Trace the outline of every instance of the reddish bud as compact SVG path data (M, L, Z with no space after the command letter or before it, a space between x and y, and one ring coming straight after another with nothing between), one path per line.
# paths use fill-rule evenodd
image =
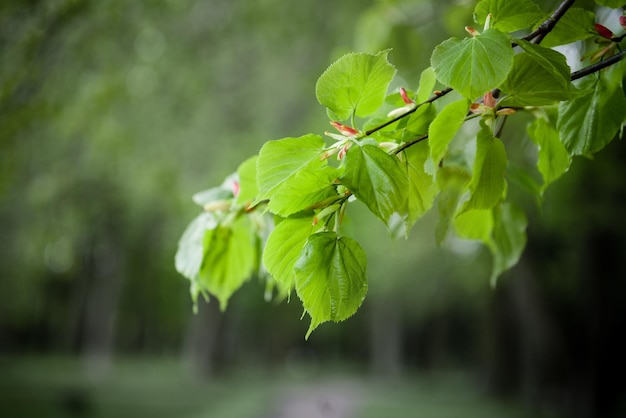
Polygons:
M337 158L338 160L342 160L345 156L346 155L348 150L352 144L353 143L348 142L347 144L342 147L341 148L338 153Z
M240 187L239 183L235 181L235 182L232 183L233 194L236 198L238 196L240 191Z
M359 132L359 131L353 128L334 121L330 121L331 125L337 129L341 134L348 137L352 137L356 136Z
M475 29L469 26L466 26L465 29L469 34L473 37L480 35L480 32L479 32Z
M491 91L488 91L483 97L483 102L485 105L486 106L491 108L495 108L497 103L495 98L493 96Z
M406 91L402 86L400 89L400 94L405 104L411 104L415 103L408 95Z
M626 16L624 15L623 15L619 17L619 22L621 26L625 29L626 29Z
M612 31L606 27L600 24L596 23L595 25L595 29L598 34L599 35L605 38L610 40L612 39L614 35Z

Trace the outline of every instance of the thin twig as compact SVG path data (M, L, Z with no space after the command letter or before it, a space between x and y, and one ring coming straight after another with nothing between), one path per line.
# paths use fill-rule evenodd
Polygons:
M543 40L548 33L550 33L558 22L572 5L575 3L575 0L564 0L557 8L550 17L543 22L537 29L521 39L523 39L527 41L531 41L538 44Z
M620 61L626 57L626 50L624 50L611 57L588 66L577 71L571 74L571 80L573 81L584 77L591 74L599 71L616 63Z
M363 136L369 136L374 133L384 128L405 117L413 113L422 106L433 102L449 93L454 89L449 87L445 89L436 93L427 100L423 102L418 104L413 108L404 113L397 116L376 127L366 131Z

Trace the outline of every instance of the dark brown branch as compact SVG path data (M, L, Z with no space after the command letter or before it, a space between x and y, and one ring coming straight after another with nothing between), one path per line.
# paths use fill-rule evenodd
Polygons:
M445 89L436 93L427 100L423 102L418 104L413 108L402 114L376 127L369 130L365 131L364 136L369 136L374 133L384 128L413 113L422 106L433 102L449 93L454 89L449 87Z
M588 66L577 71L571 74L571 80L573 81L594 73L599 71L612 65L620 61L626 57L626 50L624 50L611 57Z
M564 0L557 8L550 17L546 20L534 31L522 39L527 41L531 41L538 44L543 40L548 33L550 33L558 22L575 2L575 0Z

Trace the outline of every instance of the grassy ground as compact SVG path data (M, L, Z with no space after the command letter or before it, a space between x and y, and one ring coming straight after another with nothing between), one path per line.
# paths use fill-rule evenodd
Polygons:
M327 374L323 373L256 372L243 370L239 373L203 382L185 372L179 361L169 360L126 360L115 364L104 377L94 378L93 373L86 373L83 363L70 359L32 358L14 359L0 359L0 417L31 418L83 417L150 418L292 418L330 417L335 418L366 418L383 417L404 418L493 417L522 418L539 416L515 405L499 402L482 395L470 381L456 374L388 381L342 373Z

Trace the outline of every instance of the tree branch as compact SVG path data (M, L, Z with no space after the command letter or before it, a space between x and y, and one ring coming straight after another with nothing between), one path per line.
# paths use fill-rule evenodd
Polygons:
M564 0L557 8L550 17L541 24L537 29L521 39L535 43L540 43L545 37L549 33L550 33L558 22L564 15L567 11L575 2L575 0Z
M571 74L571 80L573 81L584 77L591 74L599 71L612 65L617 63L626 57L626 50L624 50L611 57L588 66L577 71Z
M454 90L449 87L445 89L436 93L427 100L423 102L418 104L413 108L404 113L397 116L376 127L366 131L363 136L366 137L382 129L403 118L413 113L422 106L433 102L449 93Z

